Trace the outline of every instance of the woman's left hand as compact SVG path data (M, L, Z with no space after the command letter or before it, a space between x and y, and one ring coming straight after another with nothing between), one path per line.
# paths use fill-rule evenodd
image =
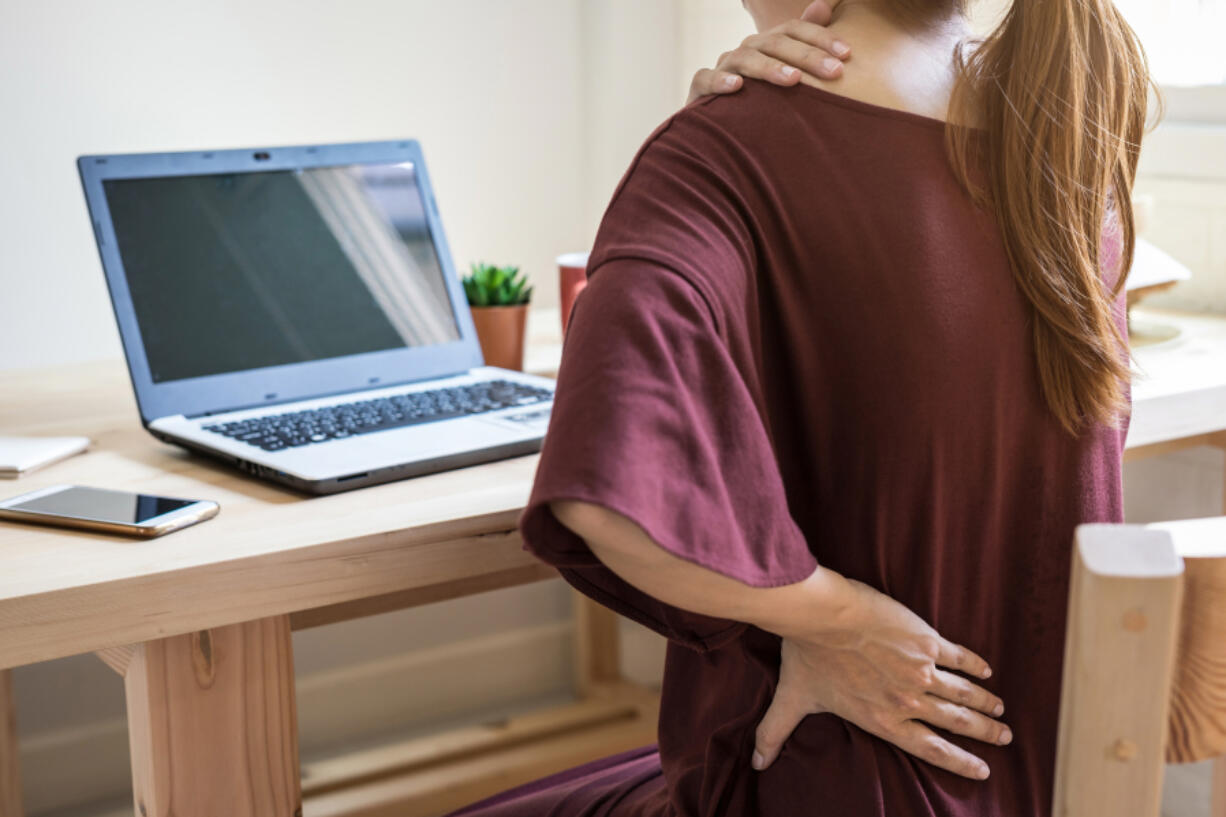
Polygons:
M836 79L842 75L843 61L850 57L850 47L832 35L826 27L831 18L832 9L840 0L814 0L799 19L790 21L768 31L752 35L744 40L738 48L721 55L714 69L701 69L694 75L687 103L708 95L734 93L743 87L743 77L769 81L777 85L788 86L797 84L805 74L824 79Z

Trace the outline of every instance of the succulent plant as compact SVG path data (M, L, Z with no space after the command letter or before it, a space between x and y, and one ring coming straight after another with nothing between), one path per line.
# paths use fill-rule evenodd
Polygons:
M470 307L525 305L530 302L533 289L518 267L512 266L503 267L482 263L473 263L469 275L463 277L462 282Z

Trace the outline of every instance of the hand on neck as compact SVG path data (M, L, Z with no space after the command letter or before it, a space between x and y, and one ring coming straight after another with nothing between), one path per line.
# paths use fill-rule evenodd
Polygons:
M834 0L829 30L853 46L854 57L848 61L842 79L827 81L805 77L804 83L884 107L902 110L937 119L946 119L950 95L955 81L954 49L971 35L968 21L950 5L949 12L923 20L910 20L896 12L893 0ZM806 11L804 4L781 2L778 6L759 8L768 17L773 13Z

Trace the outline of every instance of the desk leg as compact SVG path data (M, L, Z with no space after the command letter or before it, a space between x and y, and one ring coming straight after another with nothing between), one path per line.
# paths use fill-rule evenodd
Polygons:
M140 644L133 649L124 668L136 812L137 817L302 817L291 635L288 616L281 616Z
M575 684L577 694L582 698L590 697L593 692L603 685L608 685L620 679L620 645L617 614L580 593L572 590L575 614Z
M19 768L19 760L14 703L12 693L10 670L0 670L0 817L22 817L22 807Z

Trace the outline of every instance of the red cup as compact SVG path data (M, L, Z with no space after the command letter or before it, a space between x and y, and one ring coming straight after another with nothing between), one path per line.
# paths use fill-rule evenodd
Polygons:
M586 252L570 253L559 256L557 260L560 274L560 299L563 334L565 334L571 311L578 296L587 283L587 268L590 254Z

